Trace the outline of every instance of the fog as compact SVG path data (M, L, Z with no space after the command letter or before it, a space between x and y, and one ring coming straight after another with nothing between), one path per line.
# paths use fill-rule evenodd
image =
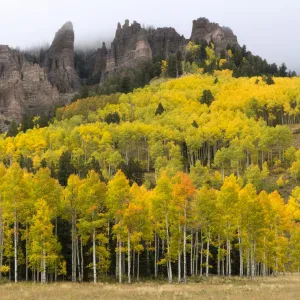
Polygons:
M118 21L124 23L125 18L146 25L152 25L156 27L169 26L173 27L187 38L191 36L192 20L201 17L205 17L222 25L230 27L238 37L239 43L247 45L247 49L271 62L282 63L284 60L289 68L300 72L300 41L298 36L300 1L258 0L245 1L235 0L216 0L212 2L195 0L189 0L181 2L168 0L164 1L153 0L148 2L132 0L127 1L77 0L54 0L50 1L22 0L7 1L1 0L0 35L0 44L7 44L13 47L24 48L51 43L55 33L66 21L73 21L76 42L76 46L89 45L96 48L104 41L109 42L114 35Z

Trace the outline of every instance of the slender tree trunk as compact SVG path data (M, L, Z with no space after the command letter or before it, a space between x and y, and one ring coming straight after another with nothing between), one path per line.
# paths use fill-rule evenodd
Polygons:
M172 271L171 262L170 247L169 234L168 221L168 217L166 214L166 226L167 242L167 256L168 272L168 279L170 284L172 284Z
M228 256L229 270L229 277L231 277L231 242L232 241L228 240Z
M217 275L220 276L220 252L221 248L220 241L220 237L218 234L218 247L217 262Z
M26 241L25 248L25 273L26 279L24 280L28 281L28 225L26 221L26 238L25 243Z
M210 229L208 229L207 240L206 258L206 275L207 279L209 275L209 256L210 252L209 254L210 240Z
M157 234L155 230L155 255L154 268L155 278L157 278L157 272L158 274L157 269L157 260L158 262L157 257Z
M195 262L195 275L198 276L198 264L199 248L199 234L197 230L196 235L196 247Z
M75 243L77 258L76 256L77 260L78 276L79 282L82 282L81 269L80 259L79 246L79 239L77 234L76 239L76 243Z
M222 254L222 276L225 276L225 258L223 254L223 252ZM224 251L225 246L223 244L222 248L222 252Z
M239 248L240 263L240 267L239 274L241 278L243 275L243 252L242 241L240 227L238 230L238 234Z
M203 241L202 228L201 230L201 234L200 232L201 238L201 242L200 257L200 277L202 277L203 271L202 264L203 266Z
M247 277L250 277L250 255L249 246L247 249Z
M118 261L119 271L119 282L121 285L122 281L122 244L120 236L119 239L119 247L118 251L119 251L118 257L119 263Z
M44 284L46 283L46 261L45 254L45 250L43 250L42 257L42 266L41 279L41 283Z
M130 285L131 281L131 252L130 237L130 233L128 229L128 282Z
M96 230L94 226L93 231L93 275L94 283L98 282L97 281L97 277L96 264Z
M252 279L254 278L255 274L255 242L253 241L251 248L251 275Z
M183 237L183 251L184 267L184 283L187 283L187 265L186 248L186 222L184 225L183 232L184 236ZM185 222L186 220L186 209L184 213L185 215ZM191 249L191 257L192 255L192 247ZM192 265L192 258L191 260L191 267Z
M83 279L84 273L84 261L83 250L82 237L80 237L80 246L81 262L81 280L83 283L84 277Z
M118 251L119 247L119 240L117 240L115 255L116 255L116 267L115 271L116 279L120 278L119 277L119 249Z
M138 250L138 254L137 257L138 255L137 260L137 282L139 282L140 267L140 253Z
M132 262L133 260L132 265L133 265L132 268L132 277L134 280L135 276L135 258L136 254L135 256L135 250L132 250Z
M180 250L178 245L178 283L182 282L181 281L181 255Z
M17 224L17 218L16 209L14 212L14 219L15 217L14 226L14 273L14 278L15 282L18 282L18 256L17 251L18 241Z
M194 244L193 237L193 231L191 231L191 244L190 261L190 273L192 277L194 275L193 268L193 242ZM186 239L186 224L185 226L185 241ZM185 243L185 257L186 255L186 241ZM185 223L186 221L186 211L185 213ZM186 277L187 277L185 274L185 284L186 282ZM187 265L185 268L187 269ZM186 273L187 275L187 271L186 269ZM186 257L185 260L186 262Z
M57 233L58 227L57 220L57 216L55 216L55 236L57 239ZM58 276L57 272L58 274L57 269L57 259L55 262L55 272L54 279L56 283L57 279L57 274Z
M72 282L76 282L77 277L76 270L77 269L76 262L76 226L75 215L75 211L73 207L72 212Z
M263 258L263 262L262 275L265 276L266 276L266 238L264 235L264 247Z

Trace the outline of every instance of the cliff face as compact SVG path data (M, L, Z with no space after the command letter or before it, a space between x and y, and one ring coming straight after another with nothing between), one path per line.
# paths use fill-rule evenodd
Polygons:
M8 126L6 125L13 120L20 122L23 114L32 114L37 115L43 113L47 115L55 105L59 104L59 94L57 88L49 82L43 68L36 64L30 64L25 58L23 54L4 45L0 45L0 128L2 129Z
M176 32L175 28L168 28L146 29L142 28L140 24L135 21L130 25L127 19L124 25L118 24L114 40L111 44L111 49L107 50L105 43L102 47L98 49L95 55L94 64L93 75L99 75L102 81L109 75L116 73L127 68L135 68L142 62L151 61L153 56L158 55L163 58L167 58L170 54L175 53L179 50L184 52L185 46L189 41L205 41L208 43L214 43L217 54L226 49L228 44L238 46L237 38L233 33L231 29L225 27L221 27L215 23L210 23L206 18L200 18L193 21L192 35L190 39L186 39Z
M231 29L227 27L221 27L216 23L211 23L208 19L204 18L200 18L193 21L193 25L192 32L190 40L194 41L199 40L197 41L205 40L208 44L213 43L215 47L216 52L219 53L223 50L226 50L227 44L237 46L239 45L236 37Z
M184 37L179 35L174 28L170 28L146 29L142 28L140 24L135 21L130 25L127 19L122 27L119 22L116 32L115 37L111 45L111 49L107 51L105 44L101 49L97 49L93 74L100 74L101 80L104 80L105 76L113 74L127 68L134 68L143 62L150 62L155 55L160 55L164 58L182 48L185 42Z
M70 94L79 88L79 78L74 68L74 33L72 23L68 22L57 32L51 46L45 55L45 61L40 64L36 64L27 60L24 54L5 45L0 45L0 129L6 129L8 124L13 120L20 122L23 115L38 115L42 114L47 115L51 112L55 106L65 104L71 96Z
M102 64L103 68L99 71L109 74L128 68L133 68L137 67L140 63L150 61L152 60L152 51L150 47L149 43L147 39L147 34L146 30L142 29L139 23L135 22L131 25L129 25L129 21L127 19L124 24L122 28L119 22L115 37L111 45L111 49L107 52L106 64ZM103 56L104 51L102 47L102 51L98 53Z
M56 34L51 46L46 53L44 66L48 75L48 78L52 85L55 85L61 93L68 93L73 92L79 88L79 78L75 70L74 65L74 34L72 22L68 22L62 26L62 27Z

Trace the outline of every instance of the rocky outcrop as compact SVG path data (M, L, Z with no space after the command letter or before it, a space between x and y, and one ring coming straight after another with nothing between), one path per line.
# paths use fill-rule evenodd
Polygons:
M219 53L223 50L226 50L227 45L239 46L237 39L233 32L230 28L226 27L221 27L216 23L211 23L208 19L204 18L200 18L193 21L193 25L191 37L191 41L200 41L205 40L208 44L213 43L215 47L216 52Z
M50 48L46 51L44 61L40 61L40 65L28 59L29 56L11 48L5 45L0 45L0 129L6 129L9 123L13 120L20 122L24 115L49 115L57 105L62 105L68 102L71 97L71 93L75 91L79 88L79 78L74 67L74 33L72 23L68 22L57 32Z
M62 27L56 34L51 46L47 52L46 52L44 65L48 78L52 85L55 85L61 93L70 93L75 91L80 87L79 78L75 70L74 65L74 33L73 26L71 22L66 22Z
M218 24L209 22L209 20L204 18L200 18L193 21L192 35L190 39L186 39L176 32L175 28L166 28L148 29L142 28L140 24L135 21L130 25L127 19L122 27L120 23L118 24L114 40L111 44L111 49L107 50L105 44L97 50L94 60L94 65L93 76L98 74L102 81L109 75L117 73L128 68L136 68L142 62L151 61L154 56L159 56L160 59L166 59L169 55L177 52L178 50L184 52L186 44L190 41L206 41L208 44L212 42L215 46L216 52L219 53L226 48L228 44L238 46L237 38L233 33L231 29L226 27L220 27Z
M0 128L5 129L9 123L13 120L20 122L23 115L28 114L29 115L49 114L52 109L60 103L59 98L59 93L56 87L51 85L47 78L47 75L44 69L37 64L32 64L27 61L21 52L11 49L5 45L0 45Z
M147 37L151 48L152 50L153 56L157 55L161 55L166 58L169 54L175 53L179 50L183 50L183 46L186 42L185 38L177 33L175 29L170 27L166 27L162 28L158 28L149 33Z
M152 57L152 52L149 44L147 38L147 34L146 30L142 29L139 23L134 21L132 25L129 25L129 21L127 19L122 27L119 22L115 37L111 44L111 48L108 53L106 66L105 73L111 73L128 68L134 68L138 66L141 62L151 61Z
M99 48L96 52L94 60L93 76L95 76L102 73L104 71L105 71L107 63L107 57L108 53L105 42L104 44L103 42L102 47L103 48Z
M114 40L111 44L111 49L107 51L105 44L102 48L97 50L94 68L93 75L100 73L102 80L108 75L116 73L128 68L135 68L144 62L151 62L154 55L159 55L164 58L182 48L186 41L183 36L179 35L174 28L169 28L147 29L142 28L140 24L135 21L130 25L127 19L122 27L120 23L118 24Z

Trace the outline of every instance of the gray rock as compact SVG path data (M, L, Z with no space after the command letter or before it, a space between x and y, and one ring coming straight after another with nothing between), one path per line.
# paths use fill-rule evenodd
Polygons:
M20 122L23 115L27 114L30 115L49 114L55 106L59 104L60 101L58 89L49 82L45 70L36 64L29 63L25 58L23 54L18 51L11 49L5 45L0 45L0 128L4 130L7 126L7 123L13 120Z
M211 23L208 19L204 18L200 18L193 21L193 25L192 32L190 40L195 41L200 41L205 40L208 44L212 43L215 45L215 49L218 54L223 50L226 50L227 45L239 46L237 38L233 33L231 29L227 27L221 27L216 23Z
M62 27L56 34L51 46L47 52L44 65L50 82L58 88L59 92L64 93L70 93L78 90L80 85L79 78L75 70L74 65L74 33L73 26L71 22L66 22Z

